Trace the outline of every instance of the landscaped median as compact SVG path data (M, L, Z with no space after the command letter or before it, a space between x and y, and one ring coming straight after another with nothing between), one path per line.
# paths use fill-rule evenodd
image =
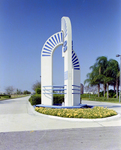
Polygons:
M49 108L37 107L34 109L38 112L43 114L55 116L69 118L85 118L90 119L103 118L110 117L118 114L113 110L107 108L96 106L93 108L85 108L81 109L83 108L75 109L55 109Z

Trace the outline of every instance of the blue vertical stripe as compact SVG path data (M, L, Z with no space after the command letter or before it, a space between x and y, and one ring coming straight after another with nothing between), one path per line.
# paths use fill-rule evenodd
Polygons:
M75 55L75 52L72 56L72 59Z
M48 41L47 44L53 48L53 47Z
M52 40L54 41L55 45L56 43L53 37L52 38Z
M63 34L61 32L61 43L63 40Z
M57 36L56 35L54 36L58 44Z
M72 62L74 70L80 70L80 66L79 61L73 49L72 51Z
M74 63L79 60L77 59L72 62Z
M73 65L79 64L79 62L75 62L77 63L73 63Z
M53 42L52 43L51 39L48 40L53 44L51 45L55 46Z
M72 60L72 61L78 57L76 55Z
M48 52L43 51L43 53L51 54L52 53Z
M52 51L45 48L44 49L44 50L49 51L51 52Z
M47 45L44 46L50 49L53 49Z
M58 32L57 36L58 34L58 39L60 43L60 37Z

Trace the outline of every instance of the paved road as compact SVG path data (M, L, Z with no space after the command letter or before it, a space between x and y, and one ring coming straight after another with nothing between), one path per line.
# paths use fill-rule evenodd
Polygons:
M38 131L14 132L10 132L0 133L0 150L121 150L121 127L98 127L96 128L88 128L72 129L48 130Z
M121 102L120 104L118 103L114 103L104 102L100 102L90 101L82 100L82 103L85 104L96 106L99 105L97 106L107 107L116 111L120 114L121 114Z
M34 112L33 107L29 106L28 100L28 97L16 99L3 101L0 102L0 150L35 150L33 149L40 150L38 149L45 150L55 150L53 149L62 150L74 150L78 149L91 150L95 149L100 150L121 150L121 117L109 120L97 121L70 121L58 119L53 118L44 116ZM106 103L102 103L99 105L106 105L111 108L115 109L117 112L121 113L121 105L115 104ZM99 103L95 102L82 101L85 103L89 104L93 103L98 105Z

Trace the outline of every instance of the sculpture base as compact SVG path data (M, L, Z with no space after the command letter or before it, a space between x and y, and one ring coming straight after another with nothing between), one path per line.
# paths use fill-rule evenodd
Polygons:
M77 106L69 106L55 105L49 105L37 104L39 105L35 105L35 107L40 107L47 108L60 109L71 109L84 108L92 108L95 107L90 105L84 104L80 104Z

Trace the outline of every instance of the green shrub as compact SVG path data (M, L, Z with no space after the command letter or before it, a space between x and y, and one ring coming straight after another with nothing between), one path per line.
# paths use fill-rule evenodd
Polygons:
M94 98L89 98L89 100L96 101L107 101L107 98L103 97L96 97Z
M34 95L29 98L29 103L30 101L31 105L41 104L41 96L36 96Z
M98 97L98 95L96 94L81 94L81 98L91 98Z
M40 94L36 94L32 96L31 96L29 100L31 104L32 105L41 104L41 95ZM54 94L53 97L53 105L59 104L63 104L61 103L64 102L64 95L56 94Z
M111 97L111 98L115 96L116 92L113 91L115 90L109 90L109 97Z
M25 94L30 94L32 93L26 90L22 93Z
M41 94L41 88L36 88L36 94Z
M112 97L115 98L116 98L116 94Z
M58 104L62 104L63 101L64 103L64 95L56 94L54 94L53 97L53 105Z
M111 98L107 99L106 97L96 97L94 98L89 98L89 100L94 101L107 102L117 102L120 101L116 98Z
M113 91L115 90L109 90L109 97L112 98L116 97L116 92ZM107 91L105 94L105 97L107 97Z
M0 97L7 98L11 98L11 95L0 95Z
M104 91L101 91L99 94L100 97L103 97L104 95Z

